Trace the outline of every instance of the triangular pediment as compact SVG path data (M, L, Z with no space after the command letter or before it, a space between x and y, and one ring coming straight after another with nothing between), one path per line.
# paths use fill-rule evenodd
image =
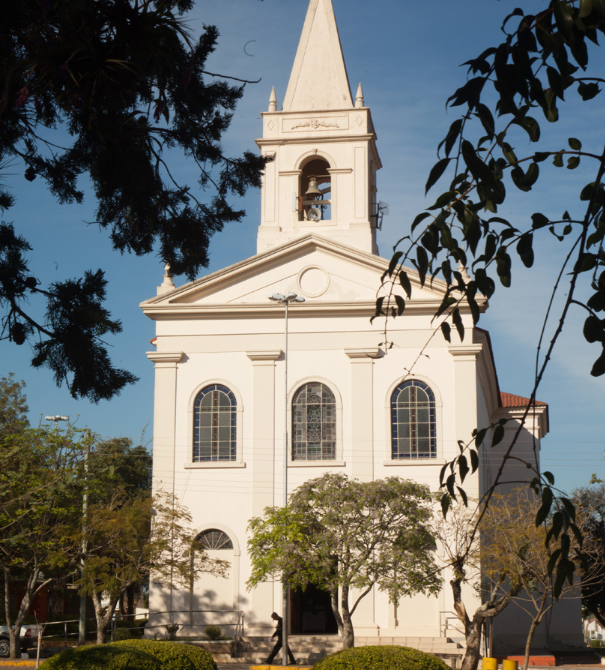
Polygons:
M276 293L294 292L306 298L305 308L328 309L332 306L355 308L356 306L368 308L375 303L383 275L388 268L389 261L316 235L309 235L238 263L145 302L141 307L147 312L160 308L164 310L186 308L207 310L249 307L254 310L270 306L269 296ZM425 305L429 311L442 301L445 290L444 282L434 282L432 286L421 288L417 274L411 269L409 273L413 289L413 295L409 305Z
M347 72L331 0L311 0L285 98L283 108L285 112L342 109L353 108L353 104Z

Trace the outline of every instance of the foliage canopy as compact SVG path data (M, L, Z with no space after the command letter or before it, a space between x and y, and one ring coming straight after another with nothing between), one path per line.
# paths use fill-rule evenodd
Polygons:
M88 177L98 203L94 223L108 232L116 250L141 255L157 250L163 262L170 264L171 272L191 277L208 264L209 238L227 223L240 221L245 213L229 204L230 195L241 196L250 186L259 187L264 159L247 151L237 158L224 155L220 142L231 121L233 111L243 92L243 82L233 86L205 71L205 63L217 45L218 30L207 25L198 39L193 40L184 19L194 0L91 0L83 2L26 0L5 5L0 30L0 174L15 164L23 166L26 180L42 179L60 203L82 202L84 195L79 179ZM12 223L0 222L0 305L4 311L1 336L20 346L35 336L33 365L49 367L58 383L67 383L74 398L86 397L95 402L112 397L136 377L111 365L103 337L120 332L121 326L103 306L107 283L101 270L86 272L85 277L63 280L44 289L27 264L26 254L31 248ZM170 169L169 152L179 152L197 168L200 188L207 192L202 200L191 185L179 182ZM33 317L26 305L35 295L46 300L45 321ZM0 186L0 211L10 208L14 199L7 187Z
M399 646L384 645L380 646L368 646L342 650L323 659L313 666L314 670L446 670L449 666L442 660L430 654L415 649Z

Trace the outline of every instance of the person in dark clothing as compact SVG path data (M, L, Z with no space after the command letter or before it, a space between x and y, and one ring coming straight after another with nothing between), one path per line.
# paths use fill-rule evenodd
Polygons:
M271 615L272 619L277 622L275 631L273 635L270 639L277 638L277 640L266 663L270 665L278 653L282 649L283 629L283 619L276 613L274 611ZM295 665L296 661L288 644L287 651L291 664Z

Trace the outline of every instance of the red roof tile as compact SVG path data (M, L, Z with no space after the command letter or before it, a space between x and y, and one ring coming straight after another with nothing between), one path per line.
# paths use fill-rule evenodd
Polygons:
M519 407L517 408L528 407L530 404L530 399L508 393L500 392L501 406L505 408L510 408ZM540 401L536 401L535 404L537 406L543 406L548 407L548 404Z

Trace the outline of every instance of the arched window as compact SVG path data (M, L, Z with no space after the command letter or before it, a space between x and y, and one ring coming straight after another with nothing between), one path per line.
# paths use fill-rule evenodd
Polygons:
M196 539L198 546L206 550L233 550L233 543L227 534L220 530L214 529L210 529L201 533Z
M333 392L325 385L319 382L310 382L298 389L294 396L292 403L292 460L305 460L309 461L326 460L336 460L336 402Z
M435 395L429 386L419 381L414 380L404 382L397 387L393 393L391 403L392 445L392 460L404 459L435 458L437 454L436 443L436 422Z
M235 461L237 449L237 402L233 393L227 388L218 384L213 384L203 389L196 398L194 408L194 427L193 462L208 462Z

